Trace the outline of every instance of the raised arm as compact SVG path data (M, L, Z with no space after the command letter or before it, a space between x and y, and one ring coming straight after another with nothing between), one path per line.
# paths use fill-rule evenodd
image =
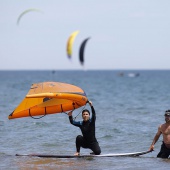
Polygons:
M81 123L82 122L76 121L73 120L72 112L71 110L68 114L70 123L75 126L80 127Z
M96 118L96 115L95 110L93 106L91 101L88 102L91 108L92 116L91 118L92 122L95 122Z
M73 121L72 112L71 110L68 114L70 123L73 124Z
M150 151L154 150L154 146L156 142L157 142L159 138L162 133L161 130L161 125L160 127L159 125L158 130L156 134L150 147L149 150L152 150Z

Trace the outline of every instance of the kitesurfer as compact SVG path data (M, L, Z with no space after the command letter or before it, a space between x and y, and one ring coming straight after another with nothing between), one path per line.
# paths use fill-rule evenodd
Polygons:
M95 125L96 115L95 110L93 106L91 101L88 102L91 108L92 115L90 119L90 114L89 110L86 109L82 111L82 115L83 121L77 121L73 120L72 113L72 111L68 113L70 122L71 124L80 128L82 133L82 135L78 135L76 139L76 149L77 149L75 154L73 154L77 156L80 155L80 148L87 148L92 150L94 152L90 154L100 155L101 151L100 147L97 140L95 136Z
M150 150L154 150L154 146L155 144L158 140L162 133L163 139L160 151L157 156L159 158L168 158L170 154L170 110L166 110L164 115L165 117L165 123L160 125L158 128L158 130L156 134L150 147Z

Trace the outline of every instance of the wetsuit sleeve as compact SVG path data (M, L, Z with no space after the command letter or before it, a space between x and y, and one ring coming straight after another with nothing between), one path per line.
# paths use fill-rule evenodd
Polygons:
M72 125L73 123L73 117L71 116L69 116L69 120Z
M96 115L95 110L93 106L91 106L92 115L91 120L91 122L95 122L96 118Z
M81 122L79 121L74 121L72 116L69 116L70 123L75 126L80 127L81 126Z

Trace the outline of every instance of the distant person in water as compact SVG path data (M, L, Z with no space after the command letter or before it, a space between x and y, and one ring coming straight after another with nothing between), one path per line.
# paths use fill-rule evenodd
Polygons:
M159 158L168 158L170 154L170 110L166 110L164 115L165 117L165 123L159 126L158 129L157 133L156 134L150 147L150 150L154 150L154 146L155 144L158 140L162 133L163 139L160 151L157 156Z
M95 124L96 116L94 108L91 101L88 102L91 108L92 115L90 119L90 114L89 110L86 109L82 111L82 115L83 121L74 121L72 116L72 112L70 112L68 113L70 122L71 124L80 128L82 133L82 135L78 135L76 139L76 152L77 153L73 154L77 156L80 155L80 148L87 148L92 150L93 152L90 154L100 155L101 151L100 147L97 140L95 136Z

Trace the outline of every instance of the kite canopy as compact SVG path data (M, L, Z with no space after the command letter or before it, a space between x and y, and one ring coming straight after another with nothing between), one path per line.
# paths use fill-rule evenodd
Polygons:
M69 84L58 82L41 82L43 83L32 84L32 85L28 93L21 103L18 106L8 117L10 119L26 117L31 116L37 116L49 114L60 113L76 109L82 106L86 105L86 104L88 100L84 91L79 87Z
M19 25L19 23L22 17L26 14L30 12L41 12L42 13L40 10L36 9L28 9L24 11L19 15L19 16L17 20L17 25Z
M80 31L76 31L74 32L70 35L68 40L67 43L67 52L68 58L71 58L72 52L72 48L74 41L76 37L79 32Z
M87 41L91 38L89 37L90 38L86 38L82 43L80 47L79 54L79 59L81 64L83 65L84 63L84 52Z

